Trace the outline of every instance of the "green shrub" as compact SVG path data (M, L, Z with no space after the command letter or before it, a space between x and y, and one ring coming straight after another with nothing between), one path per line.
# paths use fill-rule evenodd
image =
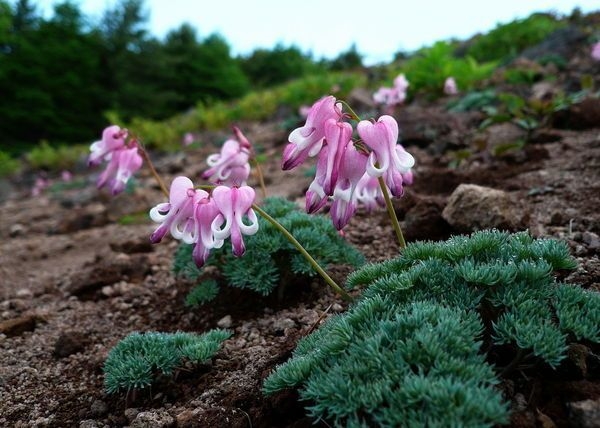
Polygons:
M511 234L495 231L482 231L469 236L456 236L445 242L421 242L410 244L398 258L365 266L349 276L347 287L366 286L360 298L347 313L333 317L321 328L300 342L291 360L277 368L264 384L268 394L287 387L300 387L301 398L311 400L308 409L312 417L333 420L336 426L487 426L507 422L507 407L502 402L500 392L492 387L499 381L491 369L492 356L512 349L513 360L506 367L513 367L530 359L540 359L555 368L565 356L568 343L573 340L599 341L600 293L587 292L578 287L558 284L552 275L552 271L575 268L575 264L564 242L547 239L533 239L526 233ZM482 349L491 350L489 354L482 353Z
M549 35L556 30L565 26L565 23L560 21L554 16L547 14L536 13L524 19L518 19L506 24L501 24L486 34L476 38L468 50L468 54L479 61L504 61L517 55L525 49L542 41Z
M169 376L186 361L199 364L209 360L218 350L222 342L231 336L230 332L216 329L200 335L182 332L170 333L153 332L141 333L131 333L117 344L110 352L104 366L105 377L104 382L107 393L111 394L123 390L139 390L150 386L158 374Z
M480 63L471 57L460 58L454 57L454 46L447 42L437 42L433 46L421 49L401 65L401 69L393 71L394 76L401 72L405 74L411 85L409 92L427 92L434 95L442 95L444 80L451 75L455 78L459 90L466 91L473 88L476 83L490 76L496 66L495 62Z
M87 155L89 151L89 146L83 145L66 145L52 146L46 141L42 141L39 145L33 148L26 156L27 161L33 169L43 169L57 172L63 170L71 170L79 160Z
M246 252L243 257L237 258L233 255L229 246L225 245L219 249L214 248L205 266L217 266L229 286L241 288L248 288L263 295L268 295L279 285L285 287L290 280L288 273L293 274L295 280L299 277L311 277L316 275L314 269L281 233L265 220L259 217L259 232L252 236L245 237ZM344 263L356 266L364 264L364 257L341 237L332 225L330 219L323 216L311 216L299 210L294 203L281 198L266 198L262 208L293 234L296 238L321 266ZM173 269L175 273L193 280L199 279L203 272L197 268L192 259L192 245L181 244L175 255ZM190 298L204 302L211 300L216 294L214 287L205 285L193 290L195 297Z
M20 161L17 159L15 159L8 153L0 150L0 177L6 177L11 175L15 173L20 169L21 165Z

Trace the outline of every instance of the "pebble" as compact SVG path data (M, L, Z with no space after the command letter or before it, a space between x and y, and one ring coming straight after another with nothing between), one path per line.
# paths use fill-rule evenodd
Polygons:
M230 328L232 325L232 319L231 315L226 315L217 322L217 326L221 328Z

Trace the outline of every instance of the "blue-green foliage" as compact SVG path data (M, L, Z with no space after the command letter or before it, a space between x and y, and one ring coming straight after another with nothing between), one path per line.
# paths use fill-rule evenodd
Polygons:
M312 400L308 410L313 418L332 420L336 426L358 427L369 426L484 426L506 422L507 410L494 386L496 382L493 369L479 352L480 344L477 340L483 327L475 314L425 301L406 304L394 302L393 297L376 296L360 300L347 314L334 317L318 330L300 342L291 360L277 369L265 382L264 389L268 394L283 388L301 385L300 395L303 400Z
M185 301L186 306L192 307L201 305L205 303L214 299L218 295L219 289L217 282L214 280L205 280L196 285L187 295Z
M347 287L366 286L360 298L345 314L332 317L325 325L299 343L292 359L280 366L265 382L265 391L269 393L288 387L300 387L300 397L311 401L308 409L313 417L331 420L338 426L490 426L506 422L508 411L494 385L498 381L481 348L483 342L488 350L497 345L508 345L520 350L514 356L531 354L556 367L565 355L568 342L573 339L599 341L600 294L585 291L579 287L555 283L552 272L559 269L573 269L575 264L565 243L548 239L533 239L526 233L509 234L497 231L482 231L469 236L456 236L444 242L420 242L408 245L399 258L365 266L349 276Z
M311 266L280 232L264 219L259 218L259 233L245 237L246 252L243 257L234 257L228 245L213 250L206 264L218 267L228 284L240 288L248 288L264 295L271 293L276 286L288 279L282 276L291 272L295 278L299 275L310 277L316 274ZM364 256L340 237L328 218L321 216L309 215L300 211L294 203L281 198L268 198L264 201L263 208L290 232L322 266L334 264L347 264L358 266L364 264ZM176 252L173 269L176 274L195 280L203 274L195 265L191 255L193 247L183 243ZM203 302L210 301L210 293L206 293ZM211 293L214 288L209 288Z
M222 342L231 336L231 332L216 329L200 335L182 332L170 333L153 332L141 333L133 332L118 343L110 352L104 366L106 392L111 394L123 389L128 391L142 389L151 385L157 373L165 375L172 375L175 369L182 365L185 360L198 364L208 360L217 352Z

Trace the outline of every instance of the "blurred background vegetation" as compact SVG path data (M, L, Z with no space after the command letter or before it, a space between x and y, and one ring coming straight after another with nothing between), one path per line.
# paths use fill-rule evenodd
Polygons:
M368 68L363 66L362 56L353 45L333 59L318 59L294 46L277 45L271 49L257 49L245 56L233 56L228 42L218 34L201 35L194 27L184 24L172 30L161 40L148 31L148 13L143 0L121 0L104 11L101 18L95 21L84 15L73 0L58 1L50 17L42 16L32 0L0 0L0 170L12 171L16 168L13 160L27 152L26 160L37 167L52 168L48 159L63 160L71 156L67 148L96 140L104 127L113 122L128 127L143 138L148 147L163 150L179 149L184 132L219 129L239 120L299 120L298 109L329 93L344 98L357 86L373 90L382 85L389 86L397 73L405 73L411 84L409 91L411 97L423 94L429 99L442 96L442 81L448 76L454 75L462 91L481 89L482 84L498 66L506 63L524 49L543 40L554 31L566 25L567 19L544 13L536 13L527 18L500 25L486 34L478 35L467 41L443 41L410 53L398 52L392 63Z

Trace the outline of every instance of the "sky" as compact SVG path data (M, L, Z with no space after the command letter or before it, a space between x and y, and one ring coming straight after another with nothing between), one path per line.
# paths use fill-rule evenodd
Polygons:
M505 23L518 18L524 18L536 11L552 11L567 15L577 6L584 12L600 10L600 2L596 0L393 0L291 0L144 0L150 17L148 27L151 33L160 38L186 21L196 28L201 39L217 31L228 41L234 55L248 54L257 48L273 48L278 42L286 46L294 45L317 59L324 57L332 58L349 49L354 42L368 65L391 61L395 52L402 51L410 52L439 40L465 39L479 32L485 32L495 27L497 23ZM116 0L75 0L86 16L99 19L105 9L116 4ZM33 0L46 16L51 16L52 6L57 0Z

